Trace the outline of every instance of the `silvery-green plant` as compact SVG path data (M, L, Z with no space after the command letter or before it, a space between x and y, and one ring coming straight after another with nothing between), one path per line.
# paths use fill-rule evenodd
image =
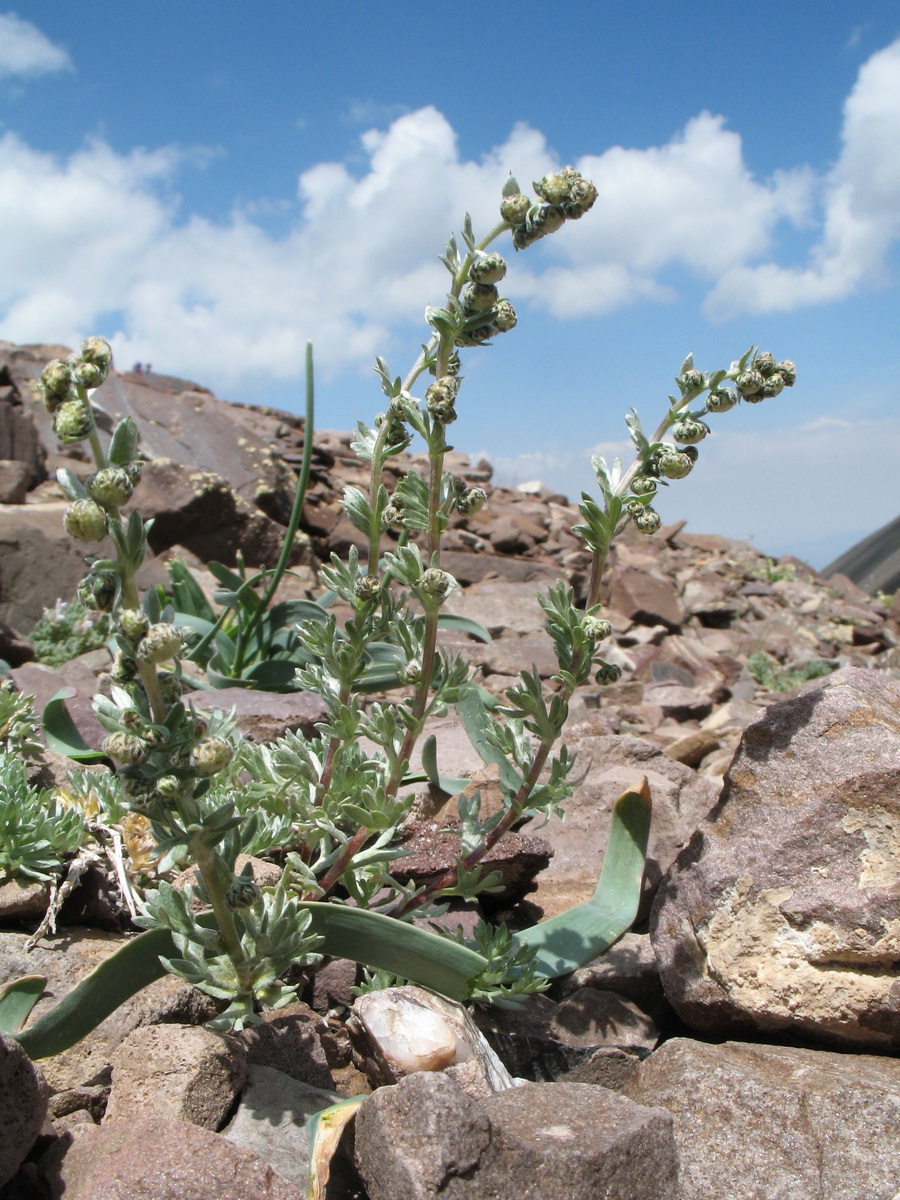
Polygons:
M240 1023L291 995L284 976L318 950L343 955L456 996L495 997L529 991L602 951L629 926L636 912L650 812L645 781L618 802L598 892L587 904L517 935L484 930L467 946L409 925L410 916L434 914L453 897L471 898L497 884L482 860L504 833L526 817L557 813L573 788L573 758L559 740L574 691L594 678L599 686L619 677L600 649L612 631L598 604L610 544L629 522L649 536L661 525L651 502L659 488L691 471L710 416L793 384L793 365L751 350L728 368L704 375L686 358L658 430L648 439L635 412L626 418L636 452L631 466L594 459L601 499L583 495L577 527L594 557L586 606L561 582L540 598L558 667L547 687L529 670L497 706L475 685L469 662L438 647L443 605L458 585L441 562L441 538L451 518L475 513L487 497L445 471L448 430L457 416L465 351L512 331L517 315L499 287L508 265L490 245L507 233L519 251L585 213L597 199L595 186L567 167L535 183L536 199L525 196L512 178L504 188L498 225L478 240L467 216L460 243L452 236L442 257L451 281L444 303L426 308L429 336L405 378L375 363L386 404L371 426L359 423L353 445L369 468L369 487L345 489L344 508L368 547L322 567L321 582L352 614L342 623L324 606L308 605L292 634L301 656L296 683L323 696L329 714L311 740L291 734L263 747L245 744L220 714L198 714L180 698L184 639L178 616L151 592L140 602L134 576L145 552L147 527L136 510L120 515L141 475L135 427L124 419L104 452L94 426L88 390L102 383L111 355L103 339L87 339L80 355L48 364L41 383L60 438L90 442L98 469L83 485L65 471L59 479L71 502L65 527L86 544L110 536L115 555L96 559L78 594L86 606L114 614L116 647L111 696L97 698L97 713L108 732L103 751L116 762L125 805L148 818L157 842L161 868L196 867L197 884L182 892L163 883L145 898L149 933L128 949L130 981L123 962L106 964L43 1030L42 1052L85 1026L84 1010L104 1008L165 965L229 1004L223 1023ZM481 758L497 767L503 805L483 817L479 795L439 773L434 740L424 741L421 756L429 781L456 799L460 843L454 866L426 885L401 885L389 871L411 802L410 761L429 719L453 706ZM259 889L248 869L236 873L237 854L263 850L290 850L279 887ZM429 465L423 477L409 469L388 492L384 467L418 436L424 441ZM377 663L406 689L369 703L363 695Z

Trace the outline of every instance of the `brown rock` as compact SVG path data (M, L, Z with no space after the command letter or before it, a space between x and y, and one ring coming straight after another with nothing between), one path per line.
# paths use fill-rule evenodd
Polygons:
M9 505L24 505L30 481L31 472L28 464L17 460L0 459L0 504Z
M42 1075L15 1040L4 1033L0 1033L0 1188L15 1175L43 1127L47 1112L48 1089Z

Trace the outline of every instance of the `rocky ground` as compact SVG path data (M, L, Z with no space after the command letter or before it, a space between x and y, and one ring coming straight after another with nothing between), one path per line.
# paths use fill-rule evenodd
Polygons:
M566 737L585 773L561 820L517 832L499 855L512 891L549 916L585 899L595 884L613 801L642 774L650 781L655 813L640 923L613 950L513 1016L492 1010L479 1021L511 1072L531 1086L478 1092L441 1072L411 1075L376 1091L357 1117L356 1168L345 1162L329 1196L411 1197L489 1197L794 1198L896 1200L898 1171L896 1117L900 1107L900 750L900 627L891 608L838 574L826 579L792 558L771 561L750 546L673 525L651 538L627 534L616 548L605 595L619 683L579 690ZM371 1087L353 1065L343 1028L354 968L333 962L311 982L304 1005L276 1014L259 1030L230 1040L204 1030L205 1000L172 978L150 986L77 1048L41 1063L41 1078L8 1040L3 1042L0 1130L0 1197L89 1196L294 1197L305 1188L303 1117L332 1097ZM134 415L150 458L138 495L142 514L156 518L146 580L162 579L164 558L176 553L201 569L207 560L271 562L277 552L303 444L302 421L284 413L225 404L200 387L164 377L113 373L96 396L110 417ZM95 736L89 702L104 651L52 670L32 662L27 634L45 607L72 596L85 564L63 529L56 466L87 474L89 464L64 457L28 387L58 347L0 347L0 649L20 687L44 701L65 681L79 692L72 709L88 740ZM489 466L454 454L451 468L491 493L487 508L450 529L444 564L463 585L449 606L489 628L491 644L465 643L485 687L501 694L523 666L554 673L534 592L563 576L578 593L585 585L586 556L571 532L574 510L538 485L492 489ZM346 434L323 432L315 436L312 483L296 545L294 595L313 588L315 564L359 539L337 503L343 486L363 481ZM114 931L68 926L26 954L29 912L23 897L0 887L0 981L37 970L59 997L122 937ZM313 725L317 698L230 691L214 699L259 740ZM470 776L489 799L492 780L452 717L435 724L442 772ZM428 809L422 811L412 868L427 877L450 851Z

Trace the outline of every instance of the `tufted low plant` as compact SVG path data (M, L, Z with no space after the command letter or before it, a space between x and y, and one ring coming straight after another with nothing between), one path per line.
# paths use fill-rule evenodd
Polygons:
M599 607L600 586L611 544L630 522L649 537L661 526L653 501L661 489L692 471L711 419L744 401L754 403L794 384L794 365L751 350L728 367L705 374L686 358L656 432L646 435L634 411L626 419L636 453L630 466L593 459L600 497L582 496L578 526L593 562L586 605L562 581L539 598L558 667L548 685L528 670L498 704L476 685L468 659L439 647L438 630L457 582L441 563L442 536L453 516L475 513L487 498L445 470L449 431L464 400L465 352L512 333L518 318L502 289L508 264L492 245L504 236L520 251L588 212L597 190L572 167L543 177L528 197L512 177L504 188L497 225L478 240L467 215L459 241L452 236L441 258L451 278L443 303L425 309L428 335L407 374L395 376L382 358L375 364L385 403L372 424L359 423L352 446L370 474L368 488L345 488L344 511L364 536L366 550L322 566L320 584L351 615L340 621L324 602L290 611L291 685L318 692L328 710L313 739L290 734L268 745L249 746L222 714L201 712L182 697L187 624L211 649L224 623L162 606L155 590L140 598L134 576L146 552L148 526L131 502L142 471L135 426L123 419L105 448L95 428L89 394L105 377L112 354L103 339L88 338L78 356L47 365L42 388L59 438L89 443L97 468L83 485L65 470L59 477L70 503L64 522L72 537L100 551L78 592L86 607L112 615L115 647L112 691L95 702L123 806L146 820L154 837L159 883L143 895L145 934L105 963L50 1016L19 1036L30 1053L52 1053L165 966L223 1001L222 1026L254 1020L260 1008L289 1000L299 968L320 953L339 954L459 998L513 1000L600 953L629 927L637 910L651 807L646 781L637 780L615 808L603 871L592 901L519 934L484 926L469 945L416 927L410 918L439 913L453 897L472 898L498 885L483 859L507 831L526 818L560 813L574 786L576 763L560 739L574 691L593 679L601 687L620 673L602 654L612 629ZM391 873L413 797L410 763L419 742L426 778L456 802L459 844L454 864L426 885L401 884ZM503 802L495 812L482 814L480 795L441 773L428 721L454 707L482 760L496 767ZM272 611L272 575L240 583L244 657ZM407 471L389 492L385 467L416 438L427 450L427 471ZM250 866L237 867L240 853L273 858L285 866L278 886L260 887ZM180 889L170 885L172 872L192 867L195 881ZM312 443L311 357L306 442ZM371 700L372 673L388 691Z

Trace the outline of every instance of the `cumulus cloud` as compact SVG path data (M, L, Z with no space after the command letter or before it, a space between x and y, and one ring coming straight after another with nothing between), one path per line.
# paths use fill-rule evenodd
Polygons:
M253 204L220 222L182 211L174 189L193 157L173 148L118 154L98 140L64 160L36 151L8 132L0 141L0 338L76 342L85 332L110 331L119 360L150 360L230 390L300 373L305 340L313 338L324 370L368 365L398 331L420 321L424 303L444 293L446 274L434 254L467 209L480 231L496 222L499 189L511 169L524 185L559 165L541 132L522 124L480 159L461 159L454 130L442 114L429 105L360 136L361 161L317 163L298 176L296 195L283 200L288 232L270 234ZM842 154L832 169L820 177L804 166L758 180L744 162L740 137L720 117L702 112L664 146L637 149L614 147L575 164L598 184L600 199L589 217L515 259L513 293L564 317L606 312L637 301L666 302L676 297L666 274L675 265L707 287L710 315L769 311L836 298L879 278L900 222L900 41L870 57L845 105ZM780 266L775 253L782 225L818 227L821 235L807 267Z
M887 253L900 236L900 160L895 150L900 143L900 39L870 57L861 69L856 83L844 105L841 156L821 184L824 212L823 235L812 251L807 267L785 268L771 261L759 264L736 263L722 274L706 302L709 313L729 316L741 311L755 313L792 310L800 306L830 301L852 294L862 286L881 282L885 278Z
M18 17L15 12L0 14L0 77L33 76L71 68L71 62L66 51L53 43L34 25Z

